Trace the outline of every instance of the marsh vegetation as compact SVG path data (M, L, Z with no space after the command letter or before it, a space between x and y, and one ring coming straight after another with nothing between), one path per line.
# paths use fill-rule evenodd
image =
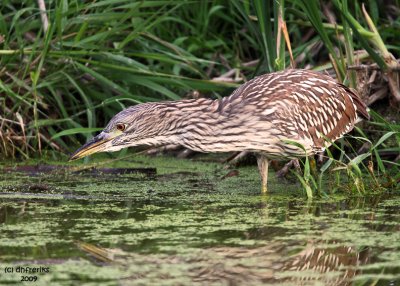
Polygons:
M51 265L51 272L41 276L37 283L68 285L73 281L114 284L149 283L162 279L170 284L215 283L285 283L296 285L299 281L320 282L327 284L384 285L400 281L399 268L400 111L399 63L400 45L400 4L398 0L372 1L311 1L307 0L155 1L108 0L88 1L18 1L6 0L0 2L0 256L0 265L37 264ZM287 179L276 179L272 170L270 177L273 192L267 197L259 196L259 180L254 160L248 157L242 165L226 170L221 162L232 155L205 156L182 150L150 150L151 156L142 156L143 150L127 150L114 154L104 154L81 162L67 164L68 154L94 135L121 109L138 103L199 97L218 98L228 95L240 84L258 75L291 67L312 69L328 73L344 84L356 89L370 109L371 121L359 123L352 132L336 142L316 164L310 158L301 160L302 172L289 172ZM0 275L0 283L15 283L19 278L15 275ZM278 171L283 165L278 162L274 166ZM45 2L45 11L37 5Z
M320 176L330 172L337 172L337 185L363 194L366 190L378 191L397 187L399 179L399 107L400 97L398 72L399 6L397 1L368 2L367 6L356 1L333 1L329 3L314 1L170 1L154 1L136 2L116 0L112 1L50 1L42 15L36 1L17 2L4 0L1 5L1 96L0 100L1 116L0 152L4 158L62 158L104 126L110 118L124 107L143 102L198 97L219 98L228 94L242 82L259 74L291 67L310 68L331 73L337 80L357 89L362 98L371 109L372 120L335 145L326 155L325 164L319 164ZM322 188L319 177L311 177L306 163L305 172L298 178L310 196ZM340 180L342 174L351 179L351 186L344 186Z

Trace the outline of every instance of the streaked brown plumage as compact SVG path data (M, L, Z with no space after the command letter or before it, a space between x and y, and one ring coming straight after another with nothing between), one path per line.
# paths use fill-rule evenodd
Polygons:
M178 101L141 104L127 108L113 117L104 130L72 155L70 159L77 159L96 152L107 151L116 151L129 146L173 144L182 145L195 151L208 152L250 151L258 153L258 163L264 191L266 191L268 164L269 158L290 158L314 154L322 151L333 142L351 130L360 117L369 118L366 107L353 91L326 75L306 70L290 69L283 71L259 76L243 84L230 95L219 100L203 99L182 100ZM294 141L303 146L306 152L292 143Z

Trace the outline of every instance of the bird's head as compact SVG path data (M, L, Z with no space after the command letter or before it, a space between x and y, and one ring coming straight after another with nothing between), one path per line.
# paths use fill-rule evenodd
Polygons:
M127 147L143 145L158 145L168 143L169 137L166 133L162 123L164 121L165 111L162 105L147 103L130 107L120 112L113 117L101 133L94 137L71 155L69 160L76 160L98 152L113 152Z

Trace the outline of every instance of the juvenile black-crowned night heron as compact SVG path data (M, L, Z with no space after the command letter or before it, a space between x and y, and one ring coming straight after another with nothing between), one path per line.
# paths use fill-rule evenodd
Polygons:
M142 145L158 145L169 144L180 145L198 152L218 152L249 151L257 153L258 167L262 182L262 191L267 192L268 159L293 158L310 155L321 152L333 142L351 130L360 117L369 118L366 107L353 91L326 75L306 70L290 69L256 77L237 88L231 95L218 100L204 99L195 99L141 104L127 108L113 117L103 131L71 155L71 161L97 152L116 151L126 147Z

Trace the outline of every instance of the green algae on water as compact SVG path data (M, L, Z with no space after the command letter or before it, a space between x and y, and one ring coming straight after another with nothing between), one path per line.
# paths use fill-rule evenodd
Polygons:
M250 285L271 284L297 285L307 280L311 284L364 283L380 281L384 284L399 281L400 225L399 197L395 195L360 197L337 196L326 200L307 201L298 191L296 183L280 182L271 177L270 187L273 191L267 196L260 195L258 174L255 167L240 168L238 176L221 179L225 172L219 164L160 158L139 157L114 163L106 167L157 167L157 176L129 174L117 175L64 172L53 174L0 173L0 264L14 265L22 263L30 265L41 263L50 267L51 272L39 276L38 285L121 285L156 284L161 281L166 285L217 285L233 283ZM15 283L19 279L17 275L0 275L0 284ZM82 244L93 246L83 249Z

